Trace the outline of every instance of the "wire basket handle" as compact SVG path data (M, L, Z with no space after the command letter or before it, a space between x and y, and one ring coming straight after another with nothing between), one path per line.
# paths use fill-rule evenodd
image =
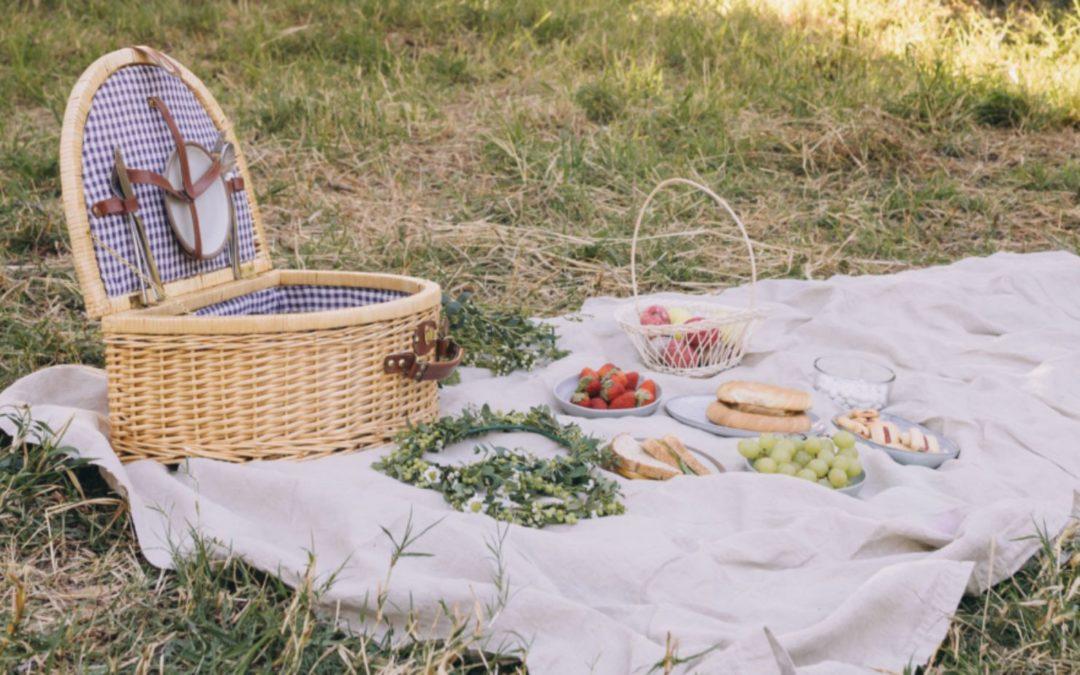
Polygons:
M647 209L658 192L668 186L678 184L687 185L705 193L733 219L739 230L747 247L751 270L750 309L756 308L756 284L757 278L756 261L751 240L744 225L738 216L726 201L709 188L692 180L677 177L663 180L653 188L640 208L636 218L631 245L631 277L635 306L640 314L638 286L636 276L636 255L640 228Z

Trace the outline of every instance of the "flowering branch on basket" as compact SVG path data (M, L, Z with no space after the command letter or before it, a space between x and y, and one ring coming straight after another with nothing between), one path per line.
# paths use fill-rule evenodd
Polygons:
M557 335L553 327L533 320L518 310L503 310L484 307L474 302L470 292L463 292L456 299L443 295L443 308L455 341L465 349L464 364L490 369L497 375L505 375L517 370L530 370L538 363L562 358L567 353L557 347Z
M496 519L531 527L560 523L572 524L581 519L624 513L617 482L596 473L596 468L610 464L610 451L602 446L600 440L587 435L577 425L561 425L546 406L537 406L526 412L498 412L485 407L468 409L456 416L443 417L433 423L414 426L397 437L398 448L374 466L391 477L416 486L439 491L454 508L467 512L484 513ZM557 443L568 451L565 456L544 459L519 449L477 446L481 461L465 465L441 465L424 460L425 453L435 453L456 442L498 431L521 431L539 434Z

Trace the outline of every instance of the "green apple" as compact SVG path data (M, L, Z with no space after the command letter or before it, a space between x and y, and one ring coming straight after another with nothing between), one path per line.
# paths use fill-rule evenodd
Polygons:
M668 312L671 324L678 325L684 324L695 316L688 310L681 307L675 307L673 308L669 308Z

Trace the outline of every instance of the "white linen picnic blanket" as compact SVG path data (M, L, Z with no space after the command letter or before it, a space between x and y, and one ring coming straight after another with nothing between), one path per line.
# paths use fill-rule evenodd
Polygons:
M812 389L812 361L819 355L850 351L886 360L898 370L890 411L934 428L962 446L961 457L937 470L898 465L877 450L863 450L867 481L857 499L803 481L744 472L733 442L682 426L665 415L595 421L567 417L597 435L674 433L721 460L729 472L707 478L681 477L666 482L624 481L626 515L537 530L513 526L503 533L502 560L509 591L503 610L483 621L493 646L527 645L529 668L536 673L643 673L663 657L669 634L682 657L707 652L681 667L699 672L792 672L825 673L902 668L927 661L944 637L960 597L1011 575L1037 550L1036 531L1056 534L1076 512L1074 497L1080 478L1080 258L1062 253L1004 254L888 276L835 277L827 281L774 280L758 284L758 297L771 312L754 337L742 366L709 380L657 376L666 396L712 392L720 381L740 377ZM436 617L440 600L466 613L496 601L495 563L488 547L498 535L496 523L485 515L453 512L438 494L394 481L369 466L385 449L304 462L267 462L238 465L195 459L174 473L150 461L120 465L105 436L106 384L102 371L69 365L30 374L0 395L0 404L29 403L35 416L58 428L74 416L65 440L94 461L129 500L141 550L155 566L166 567L190 546L189 528L224 545L258 567L295 583L314 553L318 575L339 574L323 600L340 618L355 618L385 579L392 546L381 526L400 537L410 514L417 530L439 521L413 548L432 556L402 558L389 581L390 616L415 609L424 617ZM442 390L443 412L485 402L506 410L552 403L552 385L583 367L610 361L632 369L639 361L611 316L626 299L594 298L578 314L554 321L571 356L535 372L499 377L468 369L462 384ZM489 441L554 453L549 441L519 434ZM725 291L723 302L740 306L749 299L746 287ZM468 460L474 443L449 449L442 461ZM828 399L815 392L815 411L824 418L837 412ZM770 645L765 627L782 647Z

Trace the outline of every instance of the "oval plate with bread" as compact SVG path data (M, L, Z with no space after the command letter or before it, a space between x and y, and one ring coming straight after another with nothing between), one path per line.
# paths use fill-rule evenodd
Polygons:
M861 429L853 428L850 418L845 420L846 415L839 415L833 418L833 424L854 434L858 442L884 451L898 464L922 466L935 469L947 461L958 457L961 449L952 441L924 426L892 414L879 411L851 411L871 414L887 428L894 431L897 438L891 445L877 442L871 437L869 428L863 433ZM910 439L912 432L925 443L927 448L933 447L934 451L921 452L904 447L904 441ZM855 420L856 424L866 420Z
M729 381L719 386L716 395L690 395L673 398L664 406L671 416L683 423L721 436L734 437L753 437L763 433L792 434L806 434L814 431L819 420L810 410L812 403L811 395L804 391L755 382Z
M615 460L614 471L628 479L666 480L679 475L702 476L724 472L723 465L702 451L687 446L678 438L670 435L653 439L636 438L626 433L614 436L609 445Z

